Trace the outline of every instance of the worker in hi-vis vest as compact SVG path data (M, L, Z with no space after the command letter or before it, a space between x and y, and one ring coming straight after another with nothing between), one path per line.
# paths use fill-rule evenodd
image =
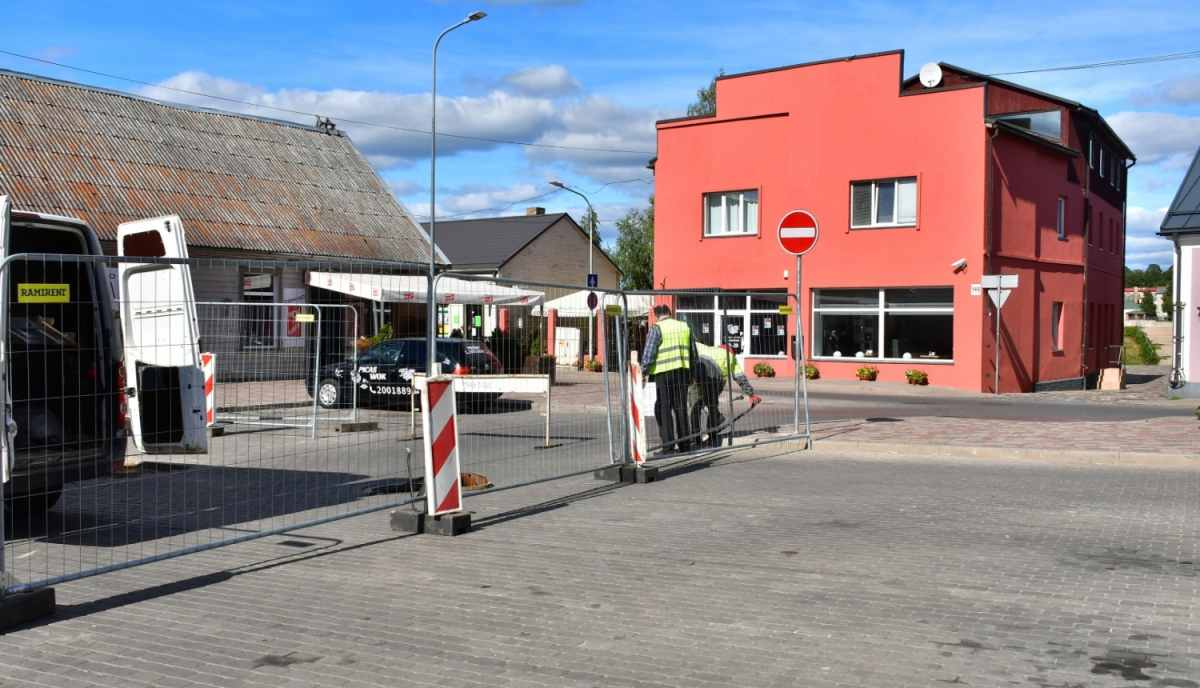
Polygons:
M642 360L644 368L643 385L648 378L655 383L657 395L655 407L655 414L662 442L661 454L690 451L691 445L690 434L687 410L687 390L691 383L697 357L695 343L689 325L673 317L670 307L660 303L653 310L657 322L649 328Z
M694 384L688 389L688 405L691 410L690 422L693 433L700 434L705 428L700 415L707 408L707 428L709 435L701 444L713 447L718 446L719 438L714 430L726 422L719 409L722 394L729 379L737 383L742 393L756 406L762 399L754 394L754 390L740 367L732 350L728 345L712 346L697 341L697 366L693 374Z

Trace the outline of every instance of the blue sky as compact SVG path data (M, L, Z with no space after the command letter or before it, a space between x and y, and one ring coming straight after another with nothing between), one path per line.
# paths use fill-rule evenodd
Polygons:
M505 145L462 139L439 140L438 217L518 213L533 204L582 216L583 202L564 192L526 201L555 190L547 182L557 179L592 193L606 240L614 235L613 222L654 191L646 162L654 154L654 120L679 115L719 68L731 73L896 48L905 49L907 75L928 61L945 61L988 74L1200 50L1200 12L1186 2L995 3L847 2L681 2L606 0L395 1L390 3L137 1L94 3L44 0L7 5L0 49L148 82L329 116L346 130L416 216L428 215L429 136L344 123L347 118L416 129L428 129L431 47L439 32L478 8L490 15L447 36L439 52L439 131L479 137L632 152L618 153ZM1006 77L1099 109L1140 158L1129 183L1129 265L1170 262L1169 245L1151 236L1200 142L1200 59ZM310 118L205 99L2 55L0 66L178 101L308 122Z

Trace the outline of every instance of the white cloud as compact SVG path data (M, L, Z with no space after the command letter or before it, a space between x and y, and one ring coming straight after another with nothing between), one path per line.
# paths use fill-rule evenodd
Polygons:
M1200 74L1194 74L1159 82L1149 89L1135 93L1130 99L1130 103L1136 105L1143 105L1157 103L1168 103L1186 105L1200 102Z
M1187 159L1181 164L1186 165L1200 144L1200 117L1191 117L1159 112L1121 112L1106 118L1108 122L1134 152L1141 164L1153 164L1168 160L1168 165L1180 164L1178 160L1181 156Z
M1163 267L1172 263L1173 247L1171 242L1155 235L1168 208L1148 209L1136 206L1128 206L1126 213L1127 228L1126 239L1126 264L1133 268L1142 268L1151 263L1156 263Z
M507 84L517 93L528 96L553 98L574 95L582 90L582 84L575 78L561 65L551 65L539 67L529 67L507 75L501 78L501 83Z
M523 69L504 78L513 91L499 87L482 96L438 97L438 156L474 151L492 151L504 145L494 140L641 152L619 153L524 147L522 152L532 162L559 167L601 183L650 175L645 166L656 148L654 121L678 112L632 108L600 96L561 101L554 98L580 86L578 81L559 65ZM407 167L429 156L429 129L430 95L344 90L281 89L273 92L257 86L193 71L182 73L161 82L163 86L230 99L225 101L152 87L138 89L145 96L307 124L313 124L312 116L295 112L316 113L331 120L349 134L358 148L378 170ZM349 120L387 125L383 127L356 124ZM281 108L283 112L254 106Z

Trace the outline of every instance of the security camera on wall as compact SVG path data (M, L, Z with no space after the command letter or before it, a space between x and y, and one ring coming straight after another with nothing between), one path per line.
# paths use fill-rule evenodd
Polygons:
M965 270L967 265L967 261L964 257L952 263L951 266L955 272L959 272Z

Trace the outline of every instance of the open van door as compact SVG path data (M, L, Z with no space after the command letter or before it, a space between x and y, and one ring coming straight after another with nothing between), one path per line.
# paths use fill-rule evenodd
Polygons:
M7 323L5 318L0 324L3 328L0 332L0 374L5 382L5 394L3 412L3 428L4 436L0 438L0 482L7 483L13 467L14 456L13 443L17 429L17 424L12 418L12 406L8 380L8 357L6 337ZM0 194L0 260L7 257L8 251L11 205L9 197ZM7 305L7 289L0 285L0 304ZM7 285L9 281L6 275L1 275L0 284Z
M173 453L203 453L207 451L205 392L199 349L199 331L189 267L181 265L119 263L119 288L125 344L125 377L131 388L128 400L134 441L137 447L148 454ZM186 258L188 254L181 220L177 215L121 224L118 228L118 256Z

